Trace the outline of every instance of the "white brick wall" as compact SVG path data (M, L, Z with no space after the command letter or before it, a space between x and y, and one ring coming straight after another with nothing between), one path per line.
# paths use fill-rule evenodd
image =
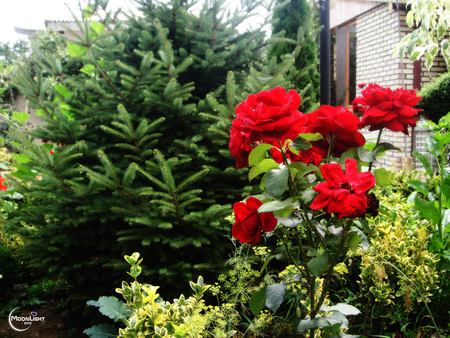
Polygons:
M389 87L393 90L402 87L406 89L413 89L414 65L404 54L402 61L398 55L394 57L390 55L400 41L399 33L398 14L396 9L389 9L389 4L381 4L356 18L357 35L357 84L364 83L376 83L384 87ZM410 127L408 137L400 132L384 131L381 141L392 143L403 151L388 151L383 158L378 159L375 166L380 167L393 168L400 171L404 163L411 160L412 146L412 132ZM422 58L421 77L421 85L430 81L430 76L435 76L446 69L445 61L438 54L430 71L426 69L424 57ZM413 31L405 24L406 10L400 10L400 29L402 37ZM416 149L421 153L425 152L424 144L426 136L415 131ZM357 88L357 96L361 95L362 89ZM420 168L420 162L416 162L415 167ZM402 66L403 68L403 87L402 84ZM367 130L362 133L368 135Z

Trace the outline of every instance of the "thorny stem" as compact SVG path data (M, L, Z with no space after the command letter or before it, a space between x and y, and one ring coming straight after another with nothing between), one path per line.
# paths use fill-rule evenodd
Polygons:
M380 142L383 129L382 127L379 131L375 147L377 147L378 146ZM374 162L375 162L375 160L372 162L370 162L368 170L368 172L371 172L372 167Z
M314 311L318 311L325 300L327 293L329 285L330 285L332 274L337 263L339 257L343 249L347 236L346 236L349 231L349 229L351 225L352 224L348 222L347 227L344 227L343 232L340 243L339 244L338 250L335 257L332 257L332 262L330 268L328 269L326 278L324 284L321 296L317 304L316 310Z
M295 185L293 180L289 172L288 178L289 176L288 181L289 179L288 186L289 192L291 197L295 196L294 195L292 190ZM282 144L280 140L278 140L279 146L280 146L280 150L282 154L284 161L285 164L288 165L288 163L286 155L283 148Z

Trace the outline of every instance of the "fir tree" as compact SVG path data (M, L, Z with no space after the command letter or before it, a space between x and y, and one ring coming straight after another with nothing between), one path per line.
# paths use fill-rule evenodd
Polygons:
M305 94L310 100L302 100L301 110L305 112L311 111L320 100L320 76L317 71L318 57L318 47L314 38L305 39L313 29L313 18L314 12L311 7L310 3L306 0L277 0L278 8L274 11L273 18L278 20L273 23L272 28L272 34L284 32L284 39L274 39L274 43L271 47L268 54L269 58L276 57L279 62L281 61L281 56L290 53L294 53L295 57L295 66L298 70L302 71L297 78L292 80L296 89L301 90L310 85ZM296 53L296 47L301 44L301 49ZM315 32L312 36L315 36Z
M9 214L4 222L8 227L26 235L25 254L33 264L70 283L75 294L93 298L109 293L124 275L123 255L138 250L145 259L149 283L162 286L164 295L178 295L187 280L216 271L227 258L231 248L229 240L230 224L224 218L232 212L232 203L243 199L260 188L248 185L247 169L237 169L228 149L229 131L236 105L249 93L272 88L278 85L293 86L289 81L299 75L289 54L280 65L274 59L268 66L261 63L264 50L264 33L261 28L241 34L235 28L261 3L249 1L243 8L227 14L224 0L206 1L198 17L190 12L191 2L175 0L165 4L144 0L139 1L141 16L130 14L125 24L117 20L114 12L101 13L104 1L98 0L85 8L82 19L76 20L82 33L71 32L79 39L69 42L65 62L43 50L34 61L39 65L33 78L23 67L15 78L15 84L37 110L46 124L27 133L16 128L10 130L16 150L28 157L11 176L16 178L19 191L30 201L29 205ZM51 140L45 144L34 144L33 139Z

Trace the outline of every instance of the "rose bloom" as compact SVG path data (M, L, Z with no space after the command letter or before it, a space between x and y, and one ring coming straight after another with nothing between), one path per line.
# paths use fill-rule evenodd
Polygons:
M326 182L320 183L315 186L314 190L319 193L318 197L311 203L311 209L317 210L322 209L327 213L334 213L339 219L344 218L364 217L369 206L369 199L367 192L375 186L375 178L371 173L367 172L362 173L357 171L357 161L353 159L347 159L345 163L345 175L343 172L341 166L337 163L324 164L319 168L324 177ZM372 208L375 205L370 203Z
M0 190L8 191L7 190L7 186L3 186L3 184L5 180L0 174Z
M287 94L284 88L277 87L268 91L263 91L255 95L250 95L247 99L237 106L236 111L237 118L232 123L232 128L249 134L248 144L258 141L262 141L266 143L272 143L279 140L284 141L293 134L298 135L307 119L304 114L298 111L301 101L299 94L294 90L290 90Z
M365 139L359 131L358 123L361 121L358 117L344 107L334 107L326 105L322 105L319 109L307 115L308 119L304 133L320 133L324 138L320 140L311 142L312 146L312 150L320 154L323 158L327 157L330 143L334 144L330 152L338 157L344 152L350 148L357 148L365 144Z
M249 134L241 132L235 129L230 129L230 140L229 147L231 155L236 158L236 168L242 168L248 165L248 157L250 153L252 148L250 144L248 144L248 140Z
M273 231L277 224L277 219L273 216L273 212L263 213L258 213L258 208L263 204L260 200L251 196L246 199L246 202L238 202L233 205L236 220L232 228L232 235L242 243L248 243L253 246L260 242L261 238L261 231L269 232Z
M412 108L421 100L421 97L417 97L415 90L405 90L400 88L393 91L389 88L382 87L377 84L370 84L362 92L362 96L356 98L353 102L354 105L357 104L368 107L364 111L359 127L370 126L369 130L372 131L384 128L394 131L402 131L404 134L409 135L408 126L415 127L416 123L414 117L423 109L416 109Z

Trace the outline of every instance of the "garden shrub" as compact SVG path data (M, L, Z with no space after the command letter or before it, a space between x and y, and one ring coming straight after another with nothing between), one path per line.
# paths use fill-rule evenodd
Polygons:
M96 301L88 301L88 305L99 307L100 312L112 319L122 322L125 327L119 329L119 336L114 326L107 324L98 325L85 330L84 333L92 337L98 336L123 338L143 336L177 338L187 337L194 338L205 336L209 330L212 337L223 338L229 338L237 332L230 329L237 324L238 317L234 309L230 308L229 303L222 306L207 306L202 298L204 294L211 286L204 283L203 278L199 276L197 283L189 282L194 295L186 299L183 294L171 302L161 300L157 291L159 287L144 283L138 283L137 278L142 272L140 265L142 261L138 252L130 256L125 256L126 261L131 265L129 274L135 279L129 284L123 280L121 288L117 288L116 292L122 295L126 303L120 301L115 297L101 297Z
M421 303L430 301L430 297L439 292L437 264L439 260L436 254L430 253L428 249L432 225L429 221L419 219L417 213L411 211L411 205L406 204L404 197L399 193L393 193L388 196L379 196L380 202L387 206L386 213L376 218L369 218L368 222L372 232L370 249L362 255L360 281L360 295L365 298L366 310L371 313L373 318L381 318L381 326L398 322L404 324L410 312L417 313L422 310Z
M425 110L419 114L436 123L438 123L440 118L450 112L450 73L444 73L446 74L441 74L430 82L424 85L418 94L423 99L418 103L417 107Z
M15 256L13 252L4 246L0 245L0 276L1 274L0 283L0 294L2 298L9 293L12 289L13 285L16 281L16 277L18 272L20 268L20 264L18 260Z
M290 89L299 72L293 71L293 55L278 64L274 59L267 65L262 62L265 45L262 26L242 34L236 28L251 12L259 2L251 1L243 3L244 9L226 18L225 2L206 3L198 14L190 12L190 4L174 0L167 4L140 0L139 14L121 23L114 15L102 13L103 1L95 1L85 8L82 20L77 22L82 33L79 41L69 42L65 59L38 49L34 61L39 65L31 75L25 67L18 67L13 82L28 99L30 107L35 109L46 124L27 131L12 127L9 132L16 150L27 159L11 177L30 204L7 214L6 221L11 229L25 234L24 252L32 266L48 271L50 278L66 280L73 288L72 299L83 297L95 298L110 291L126 268L121 258L125 252L138 249L146 260L146 272L152 284L161 285L164 294L178 295L186 282L201 274L206 277L215 276L232 248L225 236L231 227L222 217L231 213L231 203L247 197L260 188L248 184L247 169L237 169L229 150L229 131L238 101L248 94L280 86ZM43 143L32 143L39 138Z

